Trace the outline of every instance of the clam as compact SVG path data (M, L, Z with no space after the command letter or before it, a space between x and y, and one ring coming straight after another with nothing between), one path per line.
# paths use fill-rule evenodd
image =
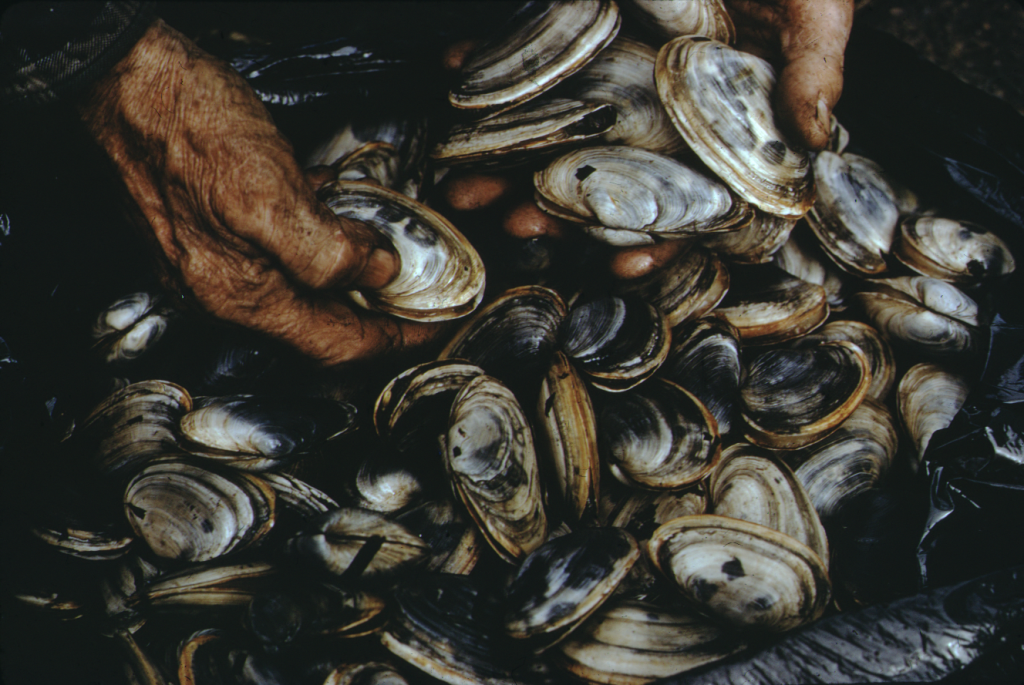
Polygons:
M182 447L193 454L228 463L238 468L256 471L269 469L300 457L354 428L356 419L356 407L350 404L321 398L291 398L276 396L231 395L203 398L195 402L193 409L182 417L179 425L181 434L186 440Z
M933 359L949 359L971 352L975 346L973 329L961 321L932 310L909 295L883 285L874 290L856 293L850 297L862 308L870 322L893 344L909 349ZM953 305L953 310L959 310L963 304L962 297L945 298L941 297L930 300L941 305Z
M729 272L724 264L713 251L699 245L694 245L687 248L677 257L663 267L638 278L619 282L615 290L616 294L637 296L654 305L664 314L670 327L674 328L690 320L698 318L715 308L726 295L730 284Z
M435 500L429 500L410 508L395 516L395 521L403 525L429 545L430 551L425 566L426 570L452 574L469 574L475 566L479 558L481 544L474 525L464 517L449 498Z
M501 630L502 608L498 597L488 591L482 582L463 576L443 574L429 574L402 584L394 591L395 615L380 636L381 643L394 655L433 677L454 685L513 685L519 681L510 671L523 665L523 651Z
M621 146L584 147L562 156L534 175L538 204L545 211L568 220L623 231L640 232L663 238L675 238L731 230L749 223L753 215L746 202L736 199L726 187L669 157L640 148Z
M823 324L829 313L829 308L826 291L822 287L788 275L781 271L765 265L757 267L748 278L733 277L731 290L711 315L724 320L735 328L744 345L768 345L798 338Z
M400 162L398 150L392 144L382 141L371 141L335 161L332 165L336 172L334 180L343 181L361 181L374 183L387 188L394 188L397 183Z
M125 514L135 533L160 558L194 562L207 561L250 546L262 539L274 525L276 496L273 489L264 481L254 475L239 471L219 472L195 466L186 462L170 459L154 461L143 469L129 482L124 495Z
M847 130L838 120L833 113L830 117L830 132L829 141L826 147L827 150L836 154L842 154L849 143L849 134Z
M721 178L740 196L767 213L796 218L806 213L815 200L810 161L806 153L791 146L775 125L772 114L771 95L775 85L775 75L771 66L760 58L731 48L723 43L700 37L682 36L669 41L660 49L656 66L656 81L659 94L675 126L689 146L713 172Z
M751 221L748 225L732 231L701 236L701 243L729 261L742 264L762 264L772 261L773 257L787 241L797 221L765 213L759 210L755 210Z
M418 499L427 487L422 478L407 465L389 455L379 455L375 458L366 459L360 467L350 488L354 503L357 507L386 514L394 513L403 509Z
M612 392L621 392L637 385L655 373L668 354L671 338L667 320L656 307L635 296L598 298L575 306L562 323L559 332L562 351L577 364L590 382L600 389Z
M594 410L584 381L561 351L555 353L552 363L542 382L537 409L537 440L551 476L548 491L556 497L570 519L574 521L592 520L596 518L599 486L599 461Z
M441 352L438 358L466 360L508 383L515 378L546 367L557 345L557 329L568 312L565 303L555 291L538 286L524 286L506 291L470 317Z
M156 577L147 583L141 595L151 606L197 607L210 606L218 607L247 605L257 593L266 591L272 582L279 578L280 568L267 562L249 562L237 564L204 564L189 566L179 571Z
M863 492L878 485L894 461L898 444L897 428L891 414L885 406L871 397L867 397L839 429L821 441L801 450L780 455L794 470L815 509L823 519L837 514L845 504Z
M364 663L342 665L333 670L324 681L322 685L408 685L408 681L397 671L391 666L382 662L375 661Z
M901 420L911 438L916 449L916 456L911 466L917 469L923 459L932 436L935 432L948 426L966 401L970 388L965 376L951 368L933 363L920 363L909 369L901 380L897 390L897 406Z
M152 380L131 384L110 395L92 410L79 427L76 439L86 453L92 454L92 459L101 472L109 475L131 471L155 457L177 448L177 427L181 417L192 409L192 398L186 390L178 385L164 381Z
M614 476L625 483L651 489L678 489L699 480L709 473L720 456L721 443L715 419L699 400L676 384L663 379L656 378L625 393L607 396L600 404L598 415L598 443Z
M298 558L306 560L313 566L334 575L352 579L362 577L368 578L392 575L421 563L429 550L428 545L400 524L379 513L359 508L342 508L330 511L308 522L305 528L288 541L288 550Z
M953 282L967 284L995 278L1011 273L1015 267L1015 261L1009 247L995 234L976 224L939 217L922 216L906 218L900 225L899 237L893 253L902 262L920 274Z
M830 312L845 309L844 294L844 275L826 255L818 240L813 236L798 229L790 234L789 240L774 253L772 263L781 270L808 283L820 286L825 290Z
M775 449L794 449L816 442L835 429L850 416L866 395L871 378L867 358L857 346L847 341L822 342L811 348L781 348L765 351L754 358L748 366L747 380L741 391L744 407L743 416L747 425L746 436L753 443Z
M921 276L904 276L895 278L877 280L873 283L891 288L910 297L932 311L957 320L969 326L978 326L980 313L977 303L953 284L939 279Z
M563 98L540 98L509 111L480 120L454 124L445 138L434 147L429 156L436 163L450 166L473 165L484 167L510 167L534 160L543 153L556 153L566 146L596 138L609 131L616 121L615 111L610 105Z
M648 546L650 557L662 572L676 583L682 593L704 611L734 626L776 632L783 632L820 618L827 606L831 595L830 581L822 560L810 548L788 536L761 525L723 516L702 515L680 517L661 526L654 534Z
M724 450L721 459L710 475L708 489L708 504L710 513L759 524L780 532L804 544L816 553L827 570L829 559L828 545L825 531L807 493L794 473L784 463L774 460L766 450L744 443L737 443Z
M627 13L636 19L638 23L659 38L667 40L680 36L698 35L726 43L732 43L735 39L735 27L722 0L689 0L685 2L665 2L661 0L629 0L626 5Z
M546 649L570 633L603 603L626 575L640 554L636 541L626 531L616 528L589 528L552 539L527 556L507 587L507 611L503 627L509 635Z
M740 404L739 388L744 379L745 373L740 352L739 336L735 328L723 320L710 317L689 322L675 331L672 349L660 371L661 376L678 384L696 397L715 418L721 435L728 435L739 418Z
M618 6L610 0L579 2L549 3L527 8L512 20L503 35L476 50L463 67L460 81L448 96L454 107L468 109L488 109L505 108L532 98L555 85L579 69L616 37L620 23Z
M93 326L92 335L96 341L95 346L106 363L127 361L138 357L157 343L162 337L175 314L173 310L160 304L160 296L146 292L137 292L115 301L99 314Z
M830 257L844 270L864 276L876 276L888 272L885 256L890 250L899 216L894 193L884 178L871 167L828 151L821 151L813 163L817 197L807 217L809 224Z
M590 619L558 646L554 659L559 667L576 678L597 685L641 685L719 660L745 648L744 638L688 608L666 607L663 602L613 599L601 606Z
M328 495L317 488L291 475L271 472L261 474L262 479L268 483L275 491L279 508L289 508L297 512L304 519L312 518L333 509L338 509L338 503Z
M870 368L871 382L868 389L868 397L872 397L880 401L884 401L895 379L896 365L891 347L876 329L862 322L851 320L835 320L794 342L795 347L811 346L827 341L845 340L854 344L866 355Z
M514 395L500 381L488 376L479 376L468 383L453 401L447 434L443 442L445 468L451 478L453 489L477 523L480 531L497 554L512 564L542 545L547 536L548 528L530 425Z
M607 104L614 107L617 115L616 122L602 137L605 143L637 147L665 154L673 154L685 150L685 144L670 121L658 96L654 80L654 69L657 52L654 48L631 38L620 35L563 85L567 93L580 100Z
M461 317L473 311L482 300L485 277L484 266L475 249L449 221L433 210L395 191L359 182L333 182L320 189L319 196L335 214L360 221L381 232L392 244L400 261L399 274L390 282L376 291L353 291L349 293L358 304L396 316L421 321L437 321Z

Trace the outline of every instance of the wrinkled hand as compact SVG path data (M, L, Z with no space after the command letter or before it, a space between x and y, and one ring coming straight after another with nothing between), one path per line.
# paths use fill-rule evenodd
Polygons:
M723 0L737 28L737 47L762 57L776 66L778 77L774 104L780 127L796 141L811 149L820 150L828 143L829 115L842 93L844 54L853 21L854 0Z
M313 180L304 177L293 156L290 144L279 134L265 108L241 77L226 65L198 49L188 39L158 20L124 59L77 105L83 122L113 162L128 191L132 213L158 245L167 286L214 316L271 335L330 367L424 343L438 331L438 325L412 323L354 310L340 301L340 291L353 287L378 287L387 283L398 269L395 256L378 243L376 233L360 223L338 218L315 198Z

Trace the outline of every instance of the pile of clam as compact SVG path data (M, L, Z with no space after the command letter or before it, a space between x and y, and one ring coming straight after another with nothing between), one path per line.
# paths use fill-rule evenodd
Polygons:
M172 381L134 377L77 424L67 443L105 485L96 497L120 498L121 514L94 526L69 513L32 529L45 545L102 567L92 604L23 594L24 601L93 617L124 646L130 682L161 683L552 682L645 683L727 657L752 643L844 609L832 597L844 571L833 566L823 523L895 470L913 478L933 432L949 424L970 391L964 375L985 318L975 296L1015 266L1007 247L985 228L934 214L872 161L843 151L847 135L836 122L831 150L811 155L789 144L772 120L774 72L767 62L729 47L735 31L719 1L667 3L601 0L529 6L501 36L472 52L449 99L462 113L450 128L428 134L426 120L343 127L308 161L332 165L337 177L319 192L331 210L374 226L392 242L402 264L400 276L381 290L350 293L357 305L424 322L457 319L441 352L373 388L374 402L262 395L257 383L243 394L196 397ZM492 278L485 298L484 260L455 224L477 220L436 200L429 181L532 173L534 206L580 240L620 247L675 245L677 255L664 267L603 289L570 282L544 268L517 274L515 287ZM152 297L139 294L112 305L96 323L96 351L123 375L175 319Z

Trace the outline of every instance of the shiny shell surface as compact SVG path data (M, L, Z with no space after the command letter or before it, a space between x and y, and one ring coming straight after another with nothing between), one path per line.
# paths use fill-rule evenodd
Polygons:
M603 142L641 148L671 155L685 149L685 144L670 121L658 96L654 80L654 69L657 52L653 47L633 39L620 35L582 69L571 77L564 86L573 97L585 101L599 102L612 106L618 115L614 126L602 135Z
M870 383L870 370L866 356L855 344L844 341L822 343L812 348L792 349L781 348L765 351L753 359L748 368L747 382L741 390L744 406L743 415L747 425L746 436L752 443L775 449L793 449L810 444L822 438L848 418L865 397Z
M559 2L528 9L511 22L503 35L475 51L463 68L459 84L450 93L449 100L455 107L467 109L491 109L507 107L531 98L555 85L579 69L616 37L621 22L617 4L609 0L594 2Z
M720 456L721 443L715 419L698 399L671 381L655 378L627 392L603 398L598 413L598 432L599 444L612 473L625 483L649 489L677 489L699 480L711 471Z
M481 533L499 556L514 564L545 542L548 531L537 461L529 422L514 395L502 384L490 376L479 376L468 383L457 395L452 406L444 448L444 464L457 494L478 525Z
M676 258L663 267L638 278L622 281L614 288L618 295L635 295L654 305L664 313L670 327L674 328L690 320L699 318L713 309L722 301L728 291L730 283L729 271L716 253L700 245L692 245Z
M726 187L670 157L636 147L604 146L583 148L562 156L534 175L534 185L543 200L542 208L562 218L619 230L640 231L664 237L700 235L707 232L730 230L749 223L752 213L746 202L735 198Z
M813 166L817 196L813 207L808 215L808 222L828 254L839 266L852 273L875 277L888 271L885 259L892 245L899 216L893 192L884 178L869 166L850 163L840 155L825 150L817 154Z
M668 41L659 52L656 68L656 81L660 97L679 132L701 159L739 195L765 212L788 217L801 217L813 205L814 193L810 161L806 153L791 146L774 124L770 95L775 87L775 75L771 66L760 58L731 48L725 44L700 37L684 36Z
M473 311L482 300L485 281L484 265L475 249L449 221L433 210L395 191L359 182L334 182L320 189L319 196L337 216L359 220L380 232L391 242L400 261L399 272L393 280L378 290L351 292L357 303L403 318L424 321L437 321L461 317Z
M938 278L956 283L974 283L1008 274L1014 270L1015 262L1009 247L995 234L976 224L938 217L908 217L900 224L899 237L893 253L899 260L922 275Z
M665 524L656 531L649 544L650 556L660 570L677 584L682 592L703 610L733 625L775 632L786 631L819 618L824 612L831 595L830 581L822 560L806 546L787 536L760 525L721 516L703 515L682 517Z
M552 539L527 556L508 586L506 595L508 608L504 624L506 630L513 638L526 639L544 636L544 648L548 647L557 639L562 639L603 603L628 572L641 553L636 542L626 531L616 528L588 528Z
M911 367L902 378L897 389L897 405L901 421L911 438L916 449L916 458L913 464L915 468L921 463L932 436L935 432L948 426L964 404L970 390L966 377L955 369L939 364L925 362Z

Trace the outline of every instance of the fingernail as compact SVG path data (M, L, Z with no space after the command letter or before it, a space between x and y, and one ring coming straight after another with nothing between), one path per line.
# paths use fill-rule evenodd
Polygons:
M818 99L816 117L818 121L827 126L829 118L829 113L828 104L825 98L823 96Z

